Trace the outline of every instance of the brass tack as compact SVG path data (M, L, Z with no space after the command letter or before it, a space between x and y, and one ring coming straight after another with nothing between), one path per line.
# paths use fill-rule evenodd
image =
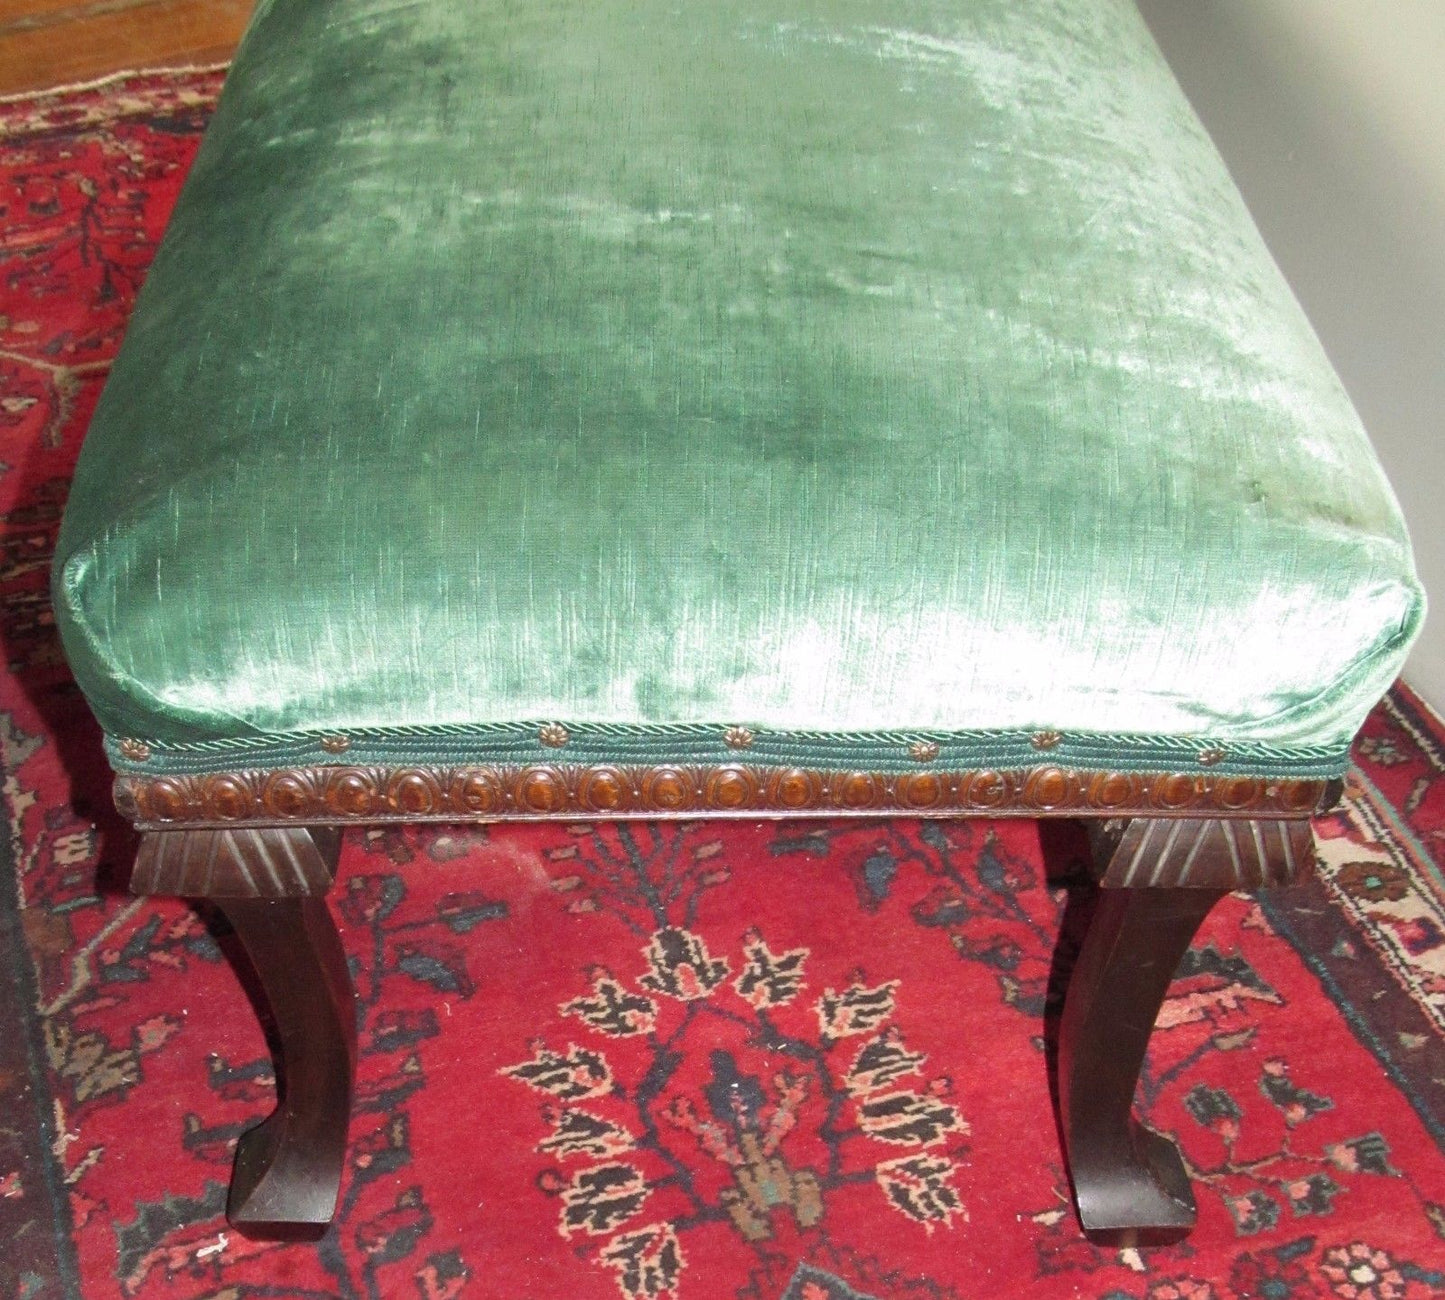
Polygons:
M351 741L347 736L337 734L324 737L320 742L321 747L325 752L335 755L343 754L351 748Z
M913 743L909 749L909 756L915 761L921 763L928 763L934 761L940 753L940 748L938 744L931 741L921 740Z
M1062 734L1055 730L1045 730L1035 733L1031 738L1031 744L1036 750L1047 751L1056 748L1061 742L1063 738Z
M1214 766L1225 760L1228 756L1228 751L1221 747L1209 747L1199 753L1198 758L1199 763L1204 766Z
M119 749L122 756L129 760L136 762L147 762L151 756L151 748L146 742L132 738L125 738L120 741Z
M755 738L754 734L749 728L742 726L729 726L724 734L725 743L734 750L746 750L753 745Z
M540 728L538 735L539 743L552 748L560 748L566 745L570 739L570 735L566 727L557 723L549 723Z

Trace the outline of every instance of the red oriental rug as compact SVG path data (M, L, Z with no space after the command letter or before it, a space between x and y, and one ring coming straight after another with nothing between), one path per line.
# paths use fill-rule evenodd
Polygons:
M1148 1252L1094 1249L1079 1237L1059 1156L1045 1065L1072 934L1065 886L1078 858L1068 835L1026 824L823 823L509 828L420 835L385 830L348 838L335 898L360 997L359 1101L337 1224L319 1244L257 1244L230 1230L221 1215L234 1141L272 1105L270 1056L216 923L175 902L129 900L121 891L134 841L111 812L98 734L64 668L46 601L47 566L71 465L132 303L219 86L218 72L148 75L0 105L0 522L0 624L8 665L0 699L0 772L7 825L0 888L0 1297L559 1297L575 1300L913 1300L1020 1295L1128 1300L1396 1300L1445 1294L1445 884L1431 857L1445 845L1445 729L1400 689L1370 719L1343 811L1322 825L1324 878L1295 893L1221 904L1187 958L1156 1034L1140 1099L1148 1123L1180 1140L1200 1194L1199 1228L1187 1244Z

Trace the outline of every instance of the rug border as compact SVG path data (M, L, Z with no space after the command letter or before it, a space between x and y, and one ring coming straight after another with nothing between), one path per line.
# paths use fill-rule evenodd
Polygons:
M7 107L26 100L41 100L55 97L92 92L106 88L115 83L137 78L215 74L229 68L231 59L213 62L170 64L148 67L127 68L90 79L0 94L0 107Z
M16 1294L37 1298L57 1294L77 1300L81 1297L79 1262L75 1250L73 1213L64 1170L56 1156L55 1100L46 1061L43 1026L37 1013L38 991L32 953L24 933L20 884L12 843L7 835L0 853L0 981L0 1026L15 1026L19 1032L0 1041L0 1061L9 1056L17 1069L19 1095L5 1096L5 1113L17 1119L15 1146L21 1158L22 1193L15 1206L0 1198L0 1233L20 1254L22 1237L39 1256L15 1261L17 1281L38 1273L43 1282L39 1289L17 1290ZM35 1229L49 1220L44 1243L38 1242ZM58 1293L44 1284L58 1283ZM14 825L13 809L6 810ZM0 768L0 775L13 776Z

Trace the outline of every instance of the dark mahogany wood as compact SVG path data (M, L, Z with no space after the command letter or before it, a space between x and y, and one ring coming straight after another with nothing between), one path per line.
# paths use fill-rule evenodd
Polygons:
M1195 1222L1195 1202L1179 1154L1171 1141L1136 1124L1131 1114L1136 1086L1154 1023L1176 968L1208 911L1226 890L1146 887L1102 890L1069 985L1060 1032L1058 1060L1059 1099L1064 1139L1080 1220L1089 1236L1102 1244L1147 1246L1179 1241Z
M181 829L143 834L131 879L131 893L216 898L281 898L325 895L333 881L339 852L340 830L334 827L302 827L266 828L239 827L220 829Z
M1233 890L1286 886L1310 877L1315 865L1313 832L1308 820L1197 818L1138 818L1127 821L1112 820L1095 826L1091 839L1096 864L1101 864L1100 884L1114 888L1173 887Z
M235 1226L258 1236L300 1235L309 1227L319 1236L334 1215L346 1147L356 1049L354 998L345 954L324 898L224 899L215 903L232 924L253 965L269 1003L279 1040L277 1109L264 1123L244 1135L238 1147L227 1215Z
M1171 1141L1138 1125L1132 1115L1134 1096L1154 1023L1178 964L1213 904L1231 890L1292 884L1307 877L1316 863L1309 821L1276 819L1156 818L1099 822L1090 829L1095 868L1102 889L1069 984L1059 1038L1058 1087L1062 1130L1082 1227L1101 1244L1145 1246L1179 1241L1195 1224L1195 1202L1179 1153Z
M914 816L1304 818L1335 803L1339 782L1234 775L1203 766L1196 772L1116 773L1080 770L1045 764L1021 769L954 770L936 761L938 746L914 745L917 767L903 772L763 767L735 760L717 765L683 763L652 766L551 762L532 764L374 766L327 764L286 769L162 775L122 773L114 783L117 808L141 829L221 828L228 826L453 821L790 816L875 816L892 813Z
M238 1146L228 1210L231 1222L250 1235L281 1238L321 1234L333 1216L345 1154L356 1049L354 999L344 951L324 896L334 877L341 837L336 828L236 828L220 830L179 830L147 833L142 839L131 884L133 892L206 898L230 921L253 966L276 1030L278 1105L271 1117L243 1136Z
M1142 818L1093 819L1090 837L1102 889L1068 989L1059 1040L1058 1083L1062 1130L1084 1231L1103 1244L1145 1246L1178 1241L1194 1224L1195 1207L1186 1172L1174 1144L1134 1122L1131 1106L1153 1025L1179 961L1210 908L1227 890L1293 883L1314 867L1313 840L1306 817L1242 816L1248 790L1221 787L1231 815L1191 816L1182 805ZM334 827L308 825L260 826L243 821L248 809L239 801L232 810L240 824L149 830L143 837L132 882L133 891L208 898L229 918L253 964L276 1024L279 1104L274 1114L241 1140L231 1190L229 1217L244 1232L265 1238L322 1233L334 1213L344 1159L356 1049L353 998L344 952L324 898L335 872L340 832ZM1272 799L1279 790L1259 786Z

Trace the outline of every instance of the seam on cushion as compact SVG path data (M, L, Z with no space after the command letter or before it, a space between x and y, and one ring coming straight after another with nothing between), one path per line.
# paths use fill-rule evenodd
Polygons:
M332 734L379 740L469 740L481 742L534 741L541 726L560 720L579 737L649 742L668 739L718 740L733 722L619 723L569 721L562 717L511 721L348 726L265 733L250 728L250 734L175 742L155 741L171 753L201 753L313 742ZM845 730L794 729L749 723L761 737L822 744L897 745L927 739L959 743L1003 743L1032 740L1043 728L950 728L927 725L883 729ZM1280 744L1244 738L1232 740L1218 733L1170 733L1104 732L1080 729L1060 734L1061 740L1144 749L1187 749L1219 743L1272 757L1288 754L1324 754L1337 748L1327 744Z
M269 733L252 730L249 735L169 742L137 734L134 738L150 741L171 754L202 754L312 743L339 733L356 740L391 741L471 741L479 743L531 742L547 721L529 721L348 727ZM1032 741L1039 728L953 730L931 726L903 729L856 731L799 730L758 726L759 735L765 738L828 745L900 745L924 739L956 744L1001 744ZM1139 749L1194 750L1217 743L1273 758L1288 755L1321 755L1335 752L1337 746L1276 744L1207 733L1156 734L1076 730L1060 738L1069 741ZM568 728L580 737L651 742L673 739L717 740L731 723L567 723Z
M129 759L114 738L107 738L107 752L115 769L142 775L185 774L246 768L274 769L302 766L341 766L599 764L628 766L745 764L756 768L862 769L885 772L1022 769L1049 766L1091 771L1158 772L1190 771L1271 777L1333 777L1345 771L1349 746L1216 745L1201 737L1155 737L1074 733L1041 750L1030 732L793 733L760 729L744 753L726 747L721 724L677 724L653 727L577 725L563 749L542 744L537 723L512 723L469 726L362 729L342 733L349 743L343 760L323 744L329 733L318 732L152 746L146 760ZM937 742L940 752L924 763L909 756L909 744L922 739Z

